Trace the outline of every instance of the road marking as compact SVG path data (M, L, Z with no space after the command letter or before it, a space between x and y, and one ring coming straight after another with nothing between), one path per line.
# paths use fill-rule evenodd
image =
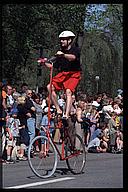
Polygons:
M67 180L75 179L75 177L67 177L63 178L55 179L52 180L39 182L26 184L17 186L8 187L4 187L5 189L14 188L15 189L24 188L36 186L42 185L50 183L58 182L62 181Z

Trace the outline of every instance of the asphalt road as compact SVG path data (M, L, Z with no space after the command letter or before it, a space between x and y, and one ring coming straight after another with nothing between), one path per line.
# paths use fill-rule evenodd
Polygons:
M74 175L68 171L67 167L66 162L58 161L58 165L55 174L51 177L47 179L42 179L35 176L29 167L28 162L26 161L21 161L17 163L13 164L7 164L3 165L2 171L3 179L2 178L3 184L3 188L9 189L10 188L18 188L16 189L25 188L40 188L44 189L49 188L87 188L123 188L123 154L99 153L101 154L92 153L88 153L87 156L87 160L85 170L86 171L82 174L78 175Z

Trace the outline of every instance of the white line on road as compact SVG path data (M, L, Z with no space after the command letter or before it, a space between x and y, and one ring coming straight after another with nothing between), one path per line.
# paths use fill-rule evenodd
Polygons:
M39 182L26 184L22 185L8 187L4 187L5 189L14 188L15 189L24 188L36 186L43 185L45 184L57 182L67 180L75 179L75 177L66 177L64 178L54 179L52 180Z

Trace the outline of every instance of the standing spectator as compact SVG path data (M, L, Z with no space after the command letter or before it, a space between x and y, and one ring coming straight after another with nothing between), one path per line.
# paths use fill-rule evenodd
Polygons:
M39 129L40 127L40 126L42 119L43 110L41 104L40 95L38 94L33 93L32 97L34 106L36 110L36 129Z
M0 99L1 106L0 111L0 117L2 121L2 126L5 126L6 124L7 109L7 98L6 87L4 84L3 86L1 81L1 87L3 89L0 89L1 93L2 98L1 96Z
M32 96L33 92L32 94L32 90L28 89L26 92L26 100L25 107L27 111L26 115L27 117L27 126L30 138L30 144L32 140L35 136L35 129L36 123L35 125L36 119L36 111L35 107L33 103Z
M17 110L13 110L11 113L11 115L7 122L6 126L7 128L8 137L7 138L7 163L14 163L13 159L11 157L13 148L17 145L17 142L19 142L19 132L20 122L18 118L17 117ZM18 156L17 157L18 159Z
M63 93L59 96L58 103L59 105L62 110L64 111L65 105L65 97Z
M97 109L99 112L102 108L102 96L103 95L99 94L94 96L94 101L93 99L92 105L95 105L93 106L97 107Z
M43 109L47 106L48 106L49 97L47 96L43 98L41 105L42 109Z
M45 136L46 134L45 133L48 128L49 128L48 125L49 121L48 123L48 108L47 106L44 110L44 115L42 119L41 124L43 127L40 132L41 132L41 135ZM50 121L50 134L52 135L53 132L55 127L54 126L54 116L53 116L54 112L51 108L50 111L53 112L52 114L51 112ZM44 149L45 149L45 145L48 145L44 143L44 139L43 141L42 139L41 146L40 156L44 156L45 157L47 152L49 151L46 152Z
M110 118L108 122L109 133L110 137L110 143L109 144L110 148L110 152L114 153L115 151L115 146L116 142L115 144L116 136L117 129L116 124L116 116L115 112L113 112L110 114Z
M7 111L8 109L7 113L9 114L10 113L12 108L13 108L14 102L13 94L12 90L13 92L12 87L11 85L7 85L7 98L6 96L7 100Z
M20 95L19 91L18 93L16 87L14 85L12 89L13 90L12 93L14 99L15 105L17 103L17 99Z
M34 106L36 110L36 123L35 127L36 125L35 130L35 136L38 136L40 133L40 129L42 118L43 110L41 105L40 94L36 93L38 94L34 93L33 93L32 97ZM39 147L37 142L36 144L36 149L37 153L39 151Z
M99 114L96 108L97 107L92 104L92 108L90 112L90 115L88 115L89 121L90 119L90 138L91 138L97 126L97 124L99 120Z
M78 134L83 140L83 142L85 142L84 139L84 129L81 128L81 124L84 120L83 119L85 116L85 100L82 98L80 98L78 102L78 105L76 111L76 121L75 126L76 134ZM78 144L79 146L79 144L78 142L76 145L76 149Z
M56 142L56 143L61 143L62 140L61 140L62 131L64 131L62 130L62 118L61 118L61 115L57 115L57 116L56 115L54 120L54 125L55 125L55 134L54 134L54 142ZM62 130L62 131L61 131Z
M6 102L7 98L7 94L6 87L4 84L3 86L1 82L2 92L1 94L2 98L1 102L2 106L2 113L5 117L6 115L3 114L3 112L4 114L7 108L7 100ZM1 96L0 98L1 100Z
M27 117L26 115L28 111L27 111L25 106L26 100L27 99L23 96L19 96L17 100L18 104L17 107L18 111L18 115L17 117L19 118L21 126L21 129L19 129L20 137L20 155L19 159L22 160L26 160L25 154L29 144L29 137L27 125Z
M26 96L26 92L28 89L28 84L27 83L23 83L21 86L21 90L18 92L22 95L20 96Z

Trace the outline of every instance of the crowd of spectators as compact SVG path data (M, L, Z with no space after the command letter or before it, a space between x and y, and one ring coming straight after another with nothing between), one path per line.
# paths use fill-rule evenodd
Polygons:
M23 83L20 90L18 92L16 87L9 84L5 85L1 84L1 92L2 98L1 102L2 106L1 115L2 128L1 132L2 148L1 162L8 163L13 163L19 161L27 160L27 153L28 147L31 141L36 135L43 134L40 130L41 125L47 126L48 122L48 95L47 91L39 91L38 93L34 90L30 89L27 83ZM105 93L101 93L90 96L81 92L77 92L76 94L72 95L72 104L70 112L70 116L68 120L69 126L71 129L71 134L76 133L80 135L83 140L86 149L88 153L99 153L103 152L118 153L122 153L123 149L123 92L120 88L113 99L109 94ZM61 143L61 132L62 134L61 126L62 128L61 116L56 116L56 109L52 103L50 108L51 114L51 130L52 136L55 142ZM63 112L65 109L65 93L61 92L58 96L58 102ZM39 147L37 144L32 152L39 151ZM16 150L13 149L17 146Z

